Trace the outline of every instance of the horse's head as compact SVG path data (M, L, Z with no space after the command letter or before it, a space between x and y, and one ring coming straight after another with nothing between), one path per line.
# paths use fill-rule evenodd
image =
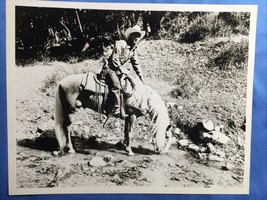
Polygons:
M153 134L152 141L152 143L154 147L155 152L159 154L166 153L168 150L172 142L172 136L173 126L169 124L165 131L157 131L157 132Z

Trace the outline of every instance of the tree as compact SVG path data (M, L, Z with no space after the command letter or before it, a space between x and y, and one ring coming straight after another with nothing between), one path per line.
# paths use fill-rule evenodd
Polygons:
M149 33L149 37L151 37L155 39L159 39L160 38L160 34L161 20L164 15L167 12L159 11L147 11L142 13L143 19L143 27L146 32Z

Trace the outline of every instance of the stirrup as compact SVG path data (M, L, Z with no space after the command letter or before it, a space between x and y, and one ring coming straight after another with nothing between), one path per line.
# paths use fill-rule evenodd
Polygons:
M121 119L125 119L128 115L129 114L126 114L124 107L121 107L120 110L120 117Z
M115 117L120 117L121 114L119 106L118 108L113 108L111 112L109 114ZM118 112L115 112L116 111Z

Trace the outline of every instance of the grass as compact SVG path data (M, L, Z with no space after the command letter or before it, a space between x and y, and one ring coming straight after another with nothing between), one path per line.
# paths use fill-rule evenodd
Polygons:
M227 131L233 131L242 126L246 115L245 111L246 101L246 97L247 55L248 51L247 47L248 43L245 39L240 41L234 42L231 40L223 38L218 40L212 39L190 44L182 44L171 41L148 41L142 44L140 48L141 52L140 55L144 69L148 79L158 80L158 84L164 85L175 86L169 93L170 99L176 102L182 109L180 110L172 110L170 115L174 122L176 124L185 131L192 127L198 122L204 119L209 119L218 125L225 125ZM220 57L224 58L223 62L219 64L215 61ZM225 47L219 50L218 44ZM232 51L232 54L227 53ZM227 54L227 57L222 56Z

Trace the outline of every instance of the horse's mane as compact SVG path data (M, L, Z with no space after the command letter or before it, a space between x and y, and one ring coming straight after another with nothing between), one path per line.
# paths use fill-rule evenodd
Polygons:
M148 86L146 86L146 90L148 97L148 112L153 123L152 134L159 133L165 133L166 129L169 124L169 118L167 109L164 102L158 93Z
M135 84L135 91L131 97L127 100L127 104L140 109L141 110L146 109L153 123L152 132L152 134L159 133L165 133L166 129L169 124L169 118L167 109L164 102L158 93L150 87L146 85L142 85L144 84L137 78L133 80Z

